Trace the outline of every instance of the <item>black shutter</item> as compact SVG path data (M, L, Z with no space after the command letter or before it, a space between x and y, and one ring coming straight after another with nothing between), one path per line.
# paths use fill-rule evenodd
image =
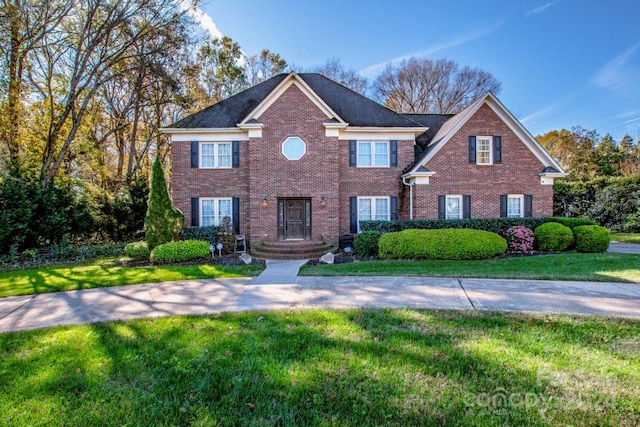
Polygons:
M398 200L397 196L391 196L390 199L390 220L393 221L397 221L398 219Z
M191 226L198 226L199 224L199 199L197 198L191 198Z
M239 168L239 142L237 141L233 141L232 144L232 168Z
M525 195L524 198L524 216L527 217L532 217L532 195Z
M351 167L355 167L356 165L356 141L354 140L350 140L349 143L349 166Z
M444 195L439 195L438 198L438 219L446 219L446 196Z
M232 200L232 221L234 225L235 233L238 234L240 233L240 215L239 198L235 196Z
M493 139L493 162L496 163L501 163L502 161L502 143L501 136L494 136Z
M390 143L390 166L395 167L397 166L398 157L397 142L396 140L391 140Z
M191 144L191 168L197 168L199 167L198 156L198 147L199 143L196 141L192 141Z
M350 233L357 233L358 231L358 213L357 198L356 196L352 196L351 198L350 196Z
M471 163L475 164L476 162L476 136L469 136L469 149L468 147L469 153L469 163Z
M500 217L507 217L507 195L500 195Z
M463 195L463 218L471 218L471 196L469 195Z

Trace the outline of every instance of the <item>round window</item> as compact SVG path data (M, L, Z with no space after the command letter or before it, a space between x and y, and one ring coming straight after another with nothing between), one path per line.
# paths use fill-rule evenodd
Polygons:
M298 160L303 157L306 152L306 144L303 140L298 137L288 137L282 144L282 152L285 157L289 160Z

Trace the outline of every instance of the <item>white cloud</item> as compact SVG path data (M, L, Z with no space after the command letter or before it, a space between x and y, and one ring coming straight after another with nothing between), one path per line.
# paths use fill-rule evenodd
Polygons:
M365 68L359 71L360 74L366 77L372 77L378 73L389 64L394 65L399 63L412 57L428 56L439 51L445 50L468 42L482 37L496 31L502 26L505 21L503 20L496 24L489 26L480 27L474 31L456 36L450 40L447 40L429 47L425 49L400 56L381 63L376 64Z
M611 90L623 96L635 96L640 95L640 85L638 82L638 75L640 75L640 43L636 43L612 59L596 72L592 79L592 83L599 87Z
M556 2L549 2L545 4L530 10L526 12L526 15L534 15L542 13L555 3Z
M209 33L211 37L222 38L223 36L222 32L218 29L212 18L199 7L191 2L187 0L180 0L178 4L182 9L187 11L187 13L196 20L203 29Z

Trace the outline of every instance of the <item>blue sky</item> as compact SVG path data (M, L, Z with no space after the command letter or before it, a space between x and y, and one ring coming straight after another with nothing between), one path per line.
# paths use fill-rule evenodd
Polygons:
M203 0L201 7L221 33L235 40L248 55L256 54L265 48L278 53L290 63L304 68L322 64L329 58L340 58L343 64L372 80L387 63L395 63L412 56L427 56L434 59L444 58L489 71L502 82L502 90L498 97L533 135L578 125L603 134L610 133L617 141L627 134L640 138L640 0L518 0L506 1L490 0L356 1L346 0L300 1L284 0Z

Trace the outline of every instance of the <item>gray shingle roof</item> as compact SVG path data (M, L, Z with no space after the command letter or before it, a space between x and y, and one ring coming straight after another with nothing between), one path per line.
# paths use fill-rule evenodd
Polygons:
M339 117L351 126L366 127L422 127L423 125L407 116L399 114L373 101L322 75L314 73L303 73L299 75L307 84ZM288 74L280 74L191 115L169 126L169 128L231 128L243 120L286 78Z

